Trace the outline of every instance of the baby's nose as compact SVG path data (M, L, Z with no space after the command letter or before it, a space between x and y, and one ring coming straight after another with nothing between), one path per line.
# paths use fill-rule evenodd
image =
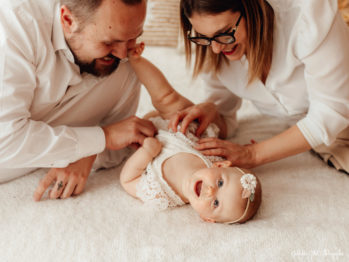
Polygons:
M214 195L215 189L215 188L211 186L208 185L207 187L206 194L207 197L212 197L213 193Z

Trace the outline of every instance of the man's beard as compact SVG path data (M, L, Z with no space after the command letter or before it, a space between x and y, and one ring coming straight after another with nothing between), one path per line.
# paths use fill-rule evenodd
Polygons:
M118 67L120 62L119 58L114 56L110 53L107 57L114 59L114 63L108 66L99 66L97 69L96 63L96 59L94 59L91 63L87 63L80 61L75 55L75 62L80 68L80 73L84 73L85 72L93 75L98 77L102 77L107 76L114 72Z

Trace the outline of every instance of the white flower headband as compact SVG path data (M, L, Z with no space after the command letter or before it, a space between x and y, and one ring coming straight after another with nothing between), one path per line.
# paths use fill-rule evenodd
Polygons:
M240 179L241 184L243 188L242 198L250 198L248 199L252 202L254 201L255 189L257 185L257 180L255 176L251 174L247 173L249 174L244 174Z
M240 171L243 175L240 179L241 184L243 188L242 197L243 198L248 198L248 201L244 212L242 216L236 220L235 221L227 222L226 223L226 224L230 224L237 223L245 217L249 208L250 202L253 202L254 200L255 194L255 190L257 185L257 181L256 177L252 174L248 173L245 173L244 171L237 167L235 167L236 169Z

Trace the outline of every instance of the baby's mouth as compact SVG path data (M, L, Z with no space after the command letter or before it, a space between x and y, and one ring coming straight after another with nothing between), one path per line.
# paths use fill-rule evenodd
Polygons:
M198 181L195 185L195 192L198 197L200 197L201 190L202 186L202 181Z

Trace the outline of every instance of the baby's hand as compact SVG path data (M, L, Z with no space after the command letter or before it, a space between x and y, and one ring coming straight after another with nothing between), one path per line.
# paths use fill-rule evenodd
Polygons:
M139 43L141 44L135 44L137 45L133 48L128 50L128 58L131 59L136 59L140 57L144 50L145 45L144 42Z
M157 138L151 137L146 137L144 141L142 146L151 156L153 158L155 157L161 152L162 146L161 142L156 139Z

